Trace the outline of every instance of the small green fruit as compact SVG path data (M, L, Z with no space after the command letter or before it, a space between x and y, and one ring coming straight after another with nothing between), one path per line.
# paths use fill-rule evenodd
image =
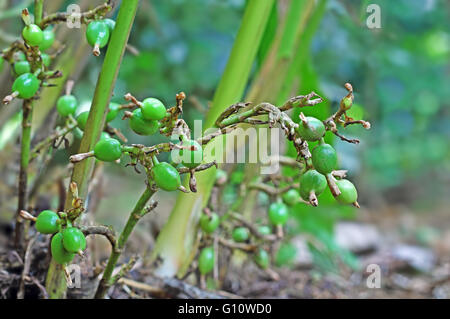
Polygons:
M170 164L165 162L161 162L154 165L151 171L152 176L157 186L162 189L168 191L173 191L178 189L181 185L181 179L178 171Z
M105 22L108 27L110 34L111 35L115 27L116 22L114 20L110 19L104 19L103 21Z
M322 138L325 134L325 127L322 121L318 120L317 118L311 117L306 117L307 123L308 124L305 124L301 121L298 126L297 131L301 138L307 141L316 141Z
M79 229L75 227L69 227L62 231L62 242L65 250L69 252L70 253L77 253L85 249L86 247L86 239L82 231Z
M136 133L140 135L152 135L158 132L159 126L159 122L154 120L145 120L142 115L141 109L137 109L132 112L132 116L129 121L129 124L132 130Z
M142 114L143 118L146 120L156 120L158 121L163 119L166 115L166 108L163 103L159 100L155 98L148 98L144 100L143 101L141 106Z
M39 49L42 51L44 51L48 49L53 45L55 38L54 32L51 30L44 30L43 33L43 37L42 41L39 45Z
M109 106L109 110L106 118L106 122L110 122L116 118L119 112L120 108L120 104L112 102Z
M58 98L57 105L57 110L58 112L62 117L66 117L74 114L78 106L78 102L75 96L71 95L65 95Z
M102 48L108 44L110 34L108 26L105 22L101 20L96 20L98 21L93 21L89 23L87 28L86 31L86 37L89 44L93 47L97 46L96 45L100 48Z
M87 111L80 113L77 117L77 122L79 129L81 129L83 132L86 126L87 120L89 115L89 111Z
M100 138L100 140L113 138L106 132L102 132Z
M71 262L76 254L72 253L71 253L66 250L65 249L63 245L63 236L61 232L55 234L52 239L51 242L51 253L54 260L58 263L64 265Z
M298 202L300 195L297 190L293 189L290 189L290 190L283 194L282 198L285 203L290 206L293 206Z
M19 61L15 63L14 64L14 71L17 76L21 75L25 73L30 73L31 69L30 64L28 61Z
M336 200L344 204L352 204L356 202L358 197L356 188L355 188L354 184L349 181L345 179L340 179L342 180L336 180L336 184L339 189L342 193L336 197Z
M51 58L48 54L44 53L42 53L41 56L42 61L45 67L46 65L47 69L50 65L51 63Z
M250 234L248 229L244 227L238 227L233 230L232 235L233 240L237 242L243 242L249 239L250 235Z
M213 233L218 227L220 223L220 219L218 215L215 213L211 213L210 217L209 215L203 214L200 218L200 226L202 230L206 233Z
M40 45L44 38L43 32L40 28L40 27L35 24L31 24L29 25L24 27L22 33L22 35L25 41L31 46L36 46Z
M39 80L34 74L30 73L25 73L16 78L16 79L13 84L12 89L13 92L18 92L18 97L24 99L28 99L32 97L36 94L39 89L40 85L40 81Z
M267 236L265 235L269 235L273 232L272 231L270 227L266 225L263 225L258 227L258 232L262 235Z
M215 255L213 247L209 246L204 248L200 251L198 262L198 265L200 273L204 275L207 274L213 270L214 266L215 259Z
M194 140L190 140L188 141L183 141L182 144L185 147L189 147L189 149L180 149L179 154L181 159L181 163L185 166L189 168L194 168L200 165L203 159L203 151L202 147L199 143Z
M327 186L327 182L325 176L321 174L315 170L309 170L301 176L300 181L300 194L302 198L306 201L310 201L310 196L312 191L317 196L323 192Z
M314 168L321 174L326 175L332 172L336 168L337 164L337 155L335 149L331 145L327 144L321 144L317 146L312 150L312 160Z
M53 234L57 232L58 232L60 225L60 219L57 213L54 212L50 210L43 210L39 215L36 220L36 222L35 227L37 231L43 234Z
M110 138L106 138L108 139L100 139L97 143L94 148L94 155L98 160L107 162L111 162L117 160L121 157L122 153L122 148L120 143L118 140Z
M269 267L270 259L269 255L265 249L260 248L256 254L255 253L254 259L257 265L263 269L267 269Z
M269 219L270 222L275 225L282 225L286 223L288 219L289 215L289 211L287 206L283 203L279 202L273 202L269 207L268 215Z

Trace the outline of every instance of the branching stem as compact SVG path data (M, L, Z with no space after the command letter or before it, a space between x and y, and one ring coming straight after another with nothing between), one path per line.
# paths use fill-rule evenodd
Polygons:
M113 283L112 277L113 271L117 263L123 249L132 231L137 223L140 219L142 217L149 212L149 209L146 209L145 205L155 192L155 191L148 187L147 187L144 192L139 199L134 208L130 214L127 222L118 239L116 247L118 249L114 249L111 254L96 292L95 298L103 298L107 292L108 289Z

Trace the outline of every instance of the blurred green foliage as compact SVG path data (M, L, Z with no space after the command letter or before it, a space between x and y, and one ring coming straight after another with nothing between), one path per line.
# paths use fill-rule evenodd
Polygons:
M340 98L346 93L342 85L349 81L355 88L355 104L348 115L357 119L363 118L372 122L372 129L367 131L360 127L349 127L341 131L344 135L361 139L361 144L357 146L335 140L340 158L340 168L349 170L350 178L356 182L362 204L374 204L378 201L402 201L411 206L428 207L438 199L446 198L449 192L450 154L449 74L450 60L450 3L446 0L327 0L325 13L316 28L306 35L311 42L300 62L295 81L300 80L299 86L301 95L313 90L325 97L327 102L306 114L326 118L329 104L332 111L337 109ZM174 0L170 1L142 1L129 43L140 51L139 56L127 53L124 58L112 101L123 103L123 94L131 92L139 99L152 96L160 99L169 107L175 103L175 94L181 91L198 100L200 107L189 100L185 103L184 116L190 126L194 119L202 118L216 88L230 52L243 12L245 0ZM312 234L322 242L323 248L309 244L314 259L323 269L334 271L336 264L330 256L337 255L351 267L358 267L353 256L336 245L332 238L333 227L337 220L355 217L355 209L337 205L328 190L318 198L322 206L309 210L304 204L298 204L290 210L298 223L291 233L304 232ZM89 59L89 64L74 92L87 108L92 97L103 57L98 59ZM280 23L275 9L271 15L255 69L262 63L275 37L275 27ZM131 133L126 122L118 118L111 124L121 129L132 143L156 143L164 137L142 137ZM381 7L381 29L370 29L366 26L367 6L373 2ZM225 188L224 197L226 202L233 202L237 197L236 189L244 177L242 167L231 175L231 184ZM296 249L288 243L281 247L276 259L276 264L290 264ZM10 33L19 30L18 24L11 23ZM424 232L419 235L427 240L429 233ZM267 198L262 198L259 202L267 204ZM289 167L284 173L289 176Z
M450 97L448 72L450 52L449 33L449 4L444 0L424 1L420 0L376 1L381 9L381 29L369 29L366 25L368 1L329 0L323 18L314 34L308 55L298 71L308 77L308 82L300 85L302 92L317 83L315 90L323 93L334 110L344 93L342 83L353 82L356 97L355 104L349 115L371 121L374 127L368 132L359 127L350 127L343 130L348 136L361 137L362 144L356 147L336 141L342 168L350 168L351 177L358 176L358 184L367 191L380 192L414 181L428 184L430 191L421 195L441 194L433 178L440 179L438 184L445 182L445 174L437 174L436 166L448 174L450 169L448 101ZM182 91L197 98L206 109L226 63L245 4L244 0L213 1L205 0L183 1L143 1L129 42L141 52L138 56L126 54L113 99L122 103L121 95L131 91L139 98L154 96L165 102L167 106L173 105L175 92ZM90 99L100 61L91 59L84 81L77 84L76 93ZM186 102L185 113L189 124L195 119L204 117L201 111L191 103ZM268 28L259 55L259 64L275 36L272 28ZM127 125L119 119L112 123L128 133ZM279 22L274 9L268 25L275 25ZM131 142L142 142L143 138L130 134Z
M450 169L450 124L448 101L450 95L448 70L450 58L449 27L449 3L444 0L429 1L411 0L387 1L375 1L381 8L381 29L368 29L365 24L369 15L366 11L367 1L360 2L359 6L354 5L356 1L332 1L312 44L313 64L321 79L321 86L328 96L334 96L338 86L347 81L354 84L358 108L352 110L357 119L363 115L374 124L367 134L362 128L347 128L349 135L363 135L363 145L355 148L338 143L345 157L341 159L343 168L351 168L351 174L357 176L367 190L378 192L409 183L420 183L430 187L421 196L442 195L446 191L435 186L445 183Z

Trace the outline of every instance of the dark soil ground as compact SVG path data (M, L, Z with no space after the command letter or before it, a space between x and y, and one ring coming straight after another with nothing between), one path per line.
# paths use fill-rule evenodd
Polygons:
M194 273L183 280L173 279L162 279L152 276L152 271L142 259L137 262L132 271L110 290L109 298L366 298L450 298L450 231L448 227L450 219L444 208L436 211L432 214L415 214L403 207L391 207L376 213L366 211L361 214L358 222L352 223L353 228L370 226L378 234L367 247L358 247L358 255L362 265L362 271L352 272L343 266L340 274L319 274L311 265L298 263L292 268L276 268L272 269L279 275L279 280L274 280L274 274L269 274L257 268L252 262L240 261L239 265L229 265L220 290L201 289L196 285L197 279ZM0 298L45 298L47 294L44 287L45 277L49 261L48 248L48 236L31 237L26 255L21 256L11 248L12 226L8 223L1 223L0 228ZM81 268L82 289L68 289L70 298L86 298L92 296L102 264L91 260L104 260L107 254L93 257L89 252L84 259L77 260ZM364 270L368 264L378 264L381 269L381 288L367 288L367 274ZM123 261L139 251L144 237L137 232L126 251ZM104 251L103 246L107 247L107 243L96 241L97 251ZM363 239L353 238L349 242L363 243Z

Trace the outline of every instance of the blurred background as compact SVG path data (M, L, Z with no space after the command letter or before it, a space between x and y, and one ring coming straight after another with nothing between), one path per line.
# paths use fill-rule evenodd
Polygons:
M385 262L389 269L392 260L401 261L427 279L436 271L449 270L450 254L450 89L449 70L450 62L450 6L447 0L330 0L315 2L297 49L302 54L291 67L289 89L274 96L274 102L287 100L290 96L318 91L327 101L320 111L309 112L323 119L337 109L339 101L346 94L343 83L352 82L355 92L355 104L351 111L353 117L370 121L373 128L349 127L342 131L347 137L358 137L362 142L358 145L333 140L338 151L341 169L349 169L349 176L358 187L361 210L338 206L324 194L323 205L316 210L300 205L293 208L294 221L290 227L288 240L279 248L275 261L279 267L291 269L311 266L315 274L336 272L341 261L353 270L372 260ZM129 42L140 53L126 52L112 100L124 104L123 95L131 91L139 100L149 96L161 99L168 106L174 105L176 92L185 91L188 97L184 109L184 117L188 124L205 116L226 63L246 5L245 0L186 0L142 1ZM99 222L122 226L127 213L143 187L144 177L117 165L106 165L96 218ZM9 173L16 170L18 131L20 121L19 104L0 107L0 174L0 220L4 223L11 218L15 201L14 176ZM76 82L74 93L83 104L79 111L88 110L103 59L92 59L84 41L70 38L77 45L68 46L71 51L69 58L62 54L59 62ZM0 0L0 48L19 35L18 10L32 2ZM277 36L276 29L287 13L289 1L279 0L272 12L252 74L256 76L272 43ZM64 176L64 170L69 155L75 153L79 140L75 133L70 149L58 151L52 161L53 172L47 178L52 181ZM35 116L41 128L36 131L36 138L47 135L45 123L57 123L50 92L43 101L45 111ZM150 226L158 230L167 218L177 194L164 193L158 195L167 202L167 209L158 209L158 220L142 224L139 231L145 237ZM123 132L131 143L153 144L162 141L164 137L141 137L131 132L126 122L118 118L111 124ZM381 28L369 29L366 22L371 13L366 11L370 3L378 4L381 10ZM327 249L321 250L306 245L301 236L310 233L325 242ZM1 75L1 94L7 95L11 83L9 67L5 67ZM245 166L233 169L231 183L240 184ZM65 8L71 1L53 1L49 6ZM394 277L392 285L402 285L407 289L411 283ZM58 39L66 39L68 30L59 26ZM57 198L47 196L52 205L57 205ZM450 296L435 290L435 297ZM86 7L94 6L88 1L79 1ZM229 195L233 201L232 186Z

